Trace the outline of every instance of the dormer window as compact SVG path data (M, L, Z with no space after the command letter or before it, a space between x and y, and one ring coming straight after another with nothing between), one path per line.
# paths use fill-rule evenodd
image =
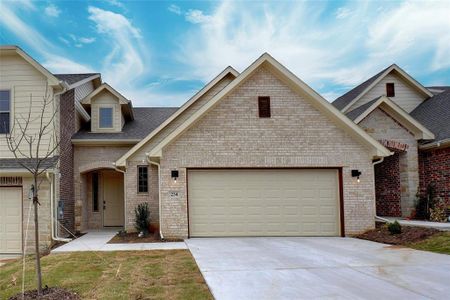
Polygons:
M99 110L99 128L113 128L113 108L111 107L100 107Z
M394 83L386 83L386 96L389 97L395 97L395 88Z

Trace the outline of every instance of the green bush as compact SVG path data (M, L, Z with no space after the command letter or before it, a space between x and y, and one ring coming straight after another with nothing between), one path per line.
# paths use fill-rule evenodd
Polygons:
M135 209L135 227L139 232L143 232L145 235L148 234L149 230L150 218L150 212L148 207L148 203L140 203Z
M399 221L394 221L396 222L390 223L388 224L388 228L389 232L393 235L396 234L400 234L401 232L401 225L397 222Z

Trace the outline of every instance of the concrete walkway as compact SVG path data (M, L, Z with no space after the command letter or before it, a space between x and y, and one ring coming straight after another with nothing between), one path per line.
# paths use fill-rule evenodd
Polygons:
M434 222L418 220L408 220L400 218L392 217L383 217L381 218L389 220L389 222L393 222L397 220L401 225L410 226L422 227L431 228L438 229L436 230L450 231L450 222L440 223L442 222Z
M99 231L91 231L80 237L51 251L51 253L78 252L76 251L124 251L147 250L164 250L187 249L186 243L182 242L147 243L112 244L107 244L107 242L116 235L117 231L105 230Z
M216 300L231 299L311 299L322 298L345 299L446 299L450 293L450 255L438 254L350 238L201 238L185 240Z

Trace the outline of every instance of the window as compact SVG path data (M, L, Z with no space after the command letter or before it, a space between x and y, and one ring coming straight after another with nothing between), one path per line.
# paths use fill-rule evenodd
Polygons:
M271 117L270 98L271 97L265 96L260 96L259 98L258 96L258 101L259 117L262 118L269 118Z
M10 91L8 90L1 90L0 93L0 134L5 133L9 133L10 131Z
M147 193L148 191L148 167L146 166L138 166L138 192L141 193Z
M93 206L93 210L94 212L98 212L99 210L99 201L98 197L99 185L99 177L98 173L93 173L92 176L92 194Z
M394 83L387 83L386 86L386 96L389 97L395 97L395 90Z
M113 108L111 107L103 107L99 108L99 127L102 128L112 128L113 126Z

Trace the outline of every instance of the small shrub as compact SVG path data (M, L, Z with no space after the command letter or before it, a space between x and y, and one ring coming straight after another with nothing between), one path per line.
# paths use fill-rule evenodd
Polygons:
M430 221L437 222L447 222L446 205L442 198L438 197L435 197L433 205L434 203L433 208L430 208Z
M125 230L119 230L118 232L118 236L121 237L125 237L127 233L127 231Z
M143 232L145 236L148 232L150 221L150 212L148 207L148 203L140 203L135 209L135 227L139 232Z
M393 235L396 234L400 234L401 232L401 225L397 222L399 221L394 221L396 222L390 223L388 224L388 228L389 232Z

